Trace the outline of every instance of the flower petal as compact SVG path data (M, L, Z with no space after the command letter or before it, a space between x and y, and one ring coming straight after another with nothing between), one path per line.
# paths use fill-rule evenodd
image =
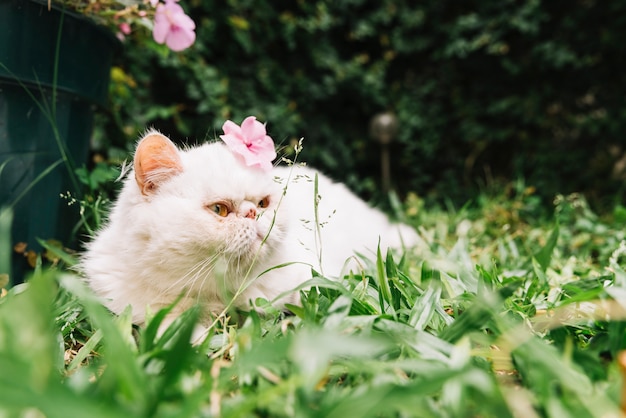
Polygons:
M172 14L170 18L173 25L184 29L189 31L193 31L196 26L194 21L188 16L184 12L181 6L175 4L180 10Z
M242 159L245 164L251 167L258 167L266 171L272 170L272 161L276 158L276 154L273 141L266 133L265 125L257 121L254 116L250 116L243 121L241 127L229 120L224 123L222 128L224 132L220 137L236 156Z
M242 123L241 128L244 135L251 141L255 141L261 139L266 136L266 130L265 125L260 122L258 122L254 116L250 116L245 119Z
M169 31L170 27L169 21L165 15L165 5L159 4L156 11L155 15L153 31L153 37L156 42L160 44L163 44Z
M225 134L232 134L238 136L243 142L243 135L240 126L229 120L228 120L223 124L222 129Z
M247 146L237 136L228 134L229 135L221 135L220 137L229 148L234 152L242 156L249 153Z
M182 7L174 1L170 0L166 0L166 3L158 3L155 13L153 36L154 40L158 43L164 43L171 49L175 51L179 51L187 48L193 44L196 38L194 21L186 15Z
M195 41L196 36L195 32L186 30L181 28L177 28L170 31L166 39L166 45L172 50L177 52L189 48Z

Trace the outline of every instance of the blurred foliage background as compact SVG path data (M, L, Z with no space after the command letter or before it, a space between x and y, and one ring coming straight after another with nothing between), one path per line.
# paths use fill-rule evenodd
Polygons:
M557 193L583 192L596 209L612 208L621 198L626 170L626 152L623 136L626 126L626 73L623 69L626 56L626 2L540 0L466 1L434 0L417 2L410 0L277 1L273 0L189 0L181 2L197 24L197 41L189 50L176 54L147 42L128 42L114 69L109 111L99 118L94 145L95 152L115 161L127 155L141 131L152 125L182 143L193 143L217 137L226 118L239 123L246 115L257 115L277 143L287 146L304 136L304 161L347 183L365 198L381 201L379 147L367 134L372 115L389 109L397 114L400 129L391 150L393 182L402 197L410 191L432 200L450 199L461 205L479 189L522 179L548 204Z

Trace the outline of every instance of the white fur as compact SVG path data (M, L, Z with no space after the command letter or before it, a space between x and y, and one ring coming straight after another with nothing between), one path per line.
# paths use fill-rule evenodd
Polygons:
M311 267L329 277L338 277L356 251L372 255L381 239L381 248L409 246L416 241L415 231L404 225L392 225L383 213L371 208L342 185L335 183L317 171L303 167L278 167L269 173L242 165L222 143L211 143L179 152L183 168L182 172L163 182L153 195L142 194L132 173L126 177L121 193L111 212L108 223L88 246L80 265L90 285L112 311L118 313L131 304L135 323L144 323L147 306L153 312L172 303L183 293L175 314L199 302L208 313L220 313L241 286L250 285L235 301L236 306L247 308L258 296L271 300L311 278ZM227 201L234 212L223 218L211 211L211 204ZM316 175L318 179L318 228L315 222L314 186ZM299 303L298 295L295 291L276 303ZM262 210L255 205L269 195L270 206ZM250 208L257 208L257 219L245 218Z

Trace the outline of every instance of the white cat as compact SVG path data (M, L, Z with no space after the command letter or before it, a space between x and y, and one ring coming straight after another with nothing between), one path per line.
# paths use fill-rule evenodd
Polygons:
M155 131L150 131L139 141L134 158L134 173L127 177L107 224L88 245L80 266L93 290L102 297L110 310L119 314L130 304L134 323L144 323L147 306L153 312L171 304L182 294L182 298L168 321L198 302L207 314L203 321L208 322L211 314L220 313L238 293L233 305L246 309L258 297L264 298L281 306L285 303L299 304L299 293L289 291L311 278L311 267L329 277L339 277L355 251L373 255L380 240L381 248L409 246L416 241L416 232L406 225L392 224L383 213L370 207L341 184L334 183L316 170L300 166L276 167L267 172L245 165L224 143L208 143L198 147L180 150L166 137ZM286 294L282 299L274 301L279 295Z

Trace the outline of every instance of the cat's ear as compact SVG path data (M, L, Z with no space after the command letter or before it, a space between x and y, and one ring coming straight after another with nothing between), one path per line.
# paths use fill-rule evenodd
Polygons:
M143 195L148 195L154 193L158 188L161 183L182 172L183 168L178 149L168 138L157 132L152 131L145 135L138 143L134 158L134 167L135 179Z

